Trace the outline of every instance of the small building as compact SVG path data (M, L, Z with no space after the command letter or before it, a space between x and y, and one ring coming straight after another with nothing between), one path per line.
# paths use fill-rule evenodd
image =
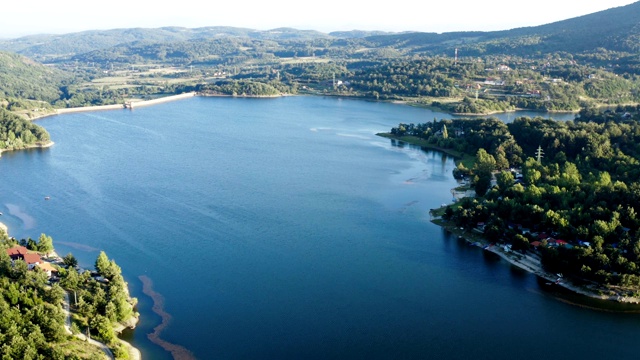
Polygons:
M21 260L25 261L31 270L36 264L43 262L42 261L39 254L35 253L29 253L27 248L23 246L16 246L6 250L8 254L12 261Z
M33 270L37 267L41 269L47 273L48 277L56 275L58 271L49 263L42 260L39 254L34 252L30 253L26 247L22 246L16 246L6 250L8 254L12 261L21 260L25 262L29 270Z
M42 262L40 255L35 253L29 253L25 254L22 260L23 260L27 263L29 270L33 269L36 265L43 263Z
M53 276L57 276L58 272L58 270L51 265L51 264L47 262L42 262L44 263L40 263L36 264L36 268L37 267L45 272L50 279Z
M28 249L26 247L22 246L14 246L14 247L7 249L7 253L12 260L16 260L20 259L20 260L24 259L24 255L28 253Z

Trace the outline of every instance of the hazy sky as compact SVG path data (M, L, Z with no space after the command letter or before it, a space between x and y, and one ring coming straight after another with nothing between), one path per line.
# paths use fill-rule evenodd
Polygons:
M366 30L441 32L477 30L485 31L510 29L516 27L539 25L629 4L636 1L610 0L586 0L574 2L559 0L541 0L526 2L495 0L474 1L464 0L451 1L397 0L393 1L335 0L306 1L294 0L239 0L215 1L118 0L100 1L74 0L26 0L22 1L7 1L2 4L2 20L0 24L0 39L40 33L63 33L97 29L175 26L192 27L215 26L232 26L263 30L279 27L289 27L318 30L324 32L359 29Z

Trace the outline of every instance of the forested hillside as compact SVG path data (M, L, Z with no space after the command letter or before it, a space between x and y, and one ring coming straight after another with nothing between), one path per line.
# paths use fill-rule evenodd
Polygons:
M329 37L329 35L314 31L306 31L287 28L282 28L264 31L242 28L216 26L199 28L167 27L152 29L141 28L102 30L96 30L60 35L36 35L7 40L0 40L0 50L15 52L44 62L90 52L97 50L107 49L118 45L134 43L142 41L148 43L169 43L193 40L229 38L241 38L261 40L289 40L293 39L306 40Z
M31 147L36 145L41 146L50 143L50 137L47 131L40 126L26 120L4 109L0 108L0 151L5 150L13 150Z
M47 67L26 57L14 54L4 52L0 52L0 98L5 98L9 97L25 99L39 100L49 102L55 101L60 98L60 86L72 77L55 68Z

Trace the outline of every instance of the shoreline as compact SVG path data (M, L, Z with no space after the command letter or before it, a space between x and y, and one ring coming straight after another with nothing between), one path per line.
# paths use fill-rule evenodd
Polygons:
M27 146L23 148L15 149L0 149L0 156L1 158L3 152L7 152L24 150L35 149L42 149L51 147L55 144L53 141L49 140L47 143L43 144L36 144Z
M218 94L208 93L198 93L194 96L209 97L221 97L242 98L277 98L289 96L293 96L291 95L286 94L268 95L248 95L244 94L238 95Z
M497 114L503 114L521 111L536 112L543 114L558 114L571 113L578 114L580 110L544 110L521 108L517 108L506 110L496 110L483 113L458 113L449 111L442 107L423 103L419 103L415 100L378 100L381 101L388 101L391 103L405 105L434 110L447 113L452 116L467 117L478 117L489 116ZM603 104L601 107L606 107Z
M629 304L640 304L640 298L621 295L608 295L597 293L606 291L610 292L616 290L594 285L580 285L576 284L568 278L560 277L543 269L539 259L528 252L524 254L506 250L501 246L490 243L480 234L476 234L470 231L461 230L453 225L449 225L439 217L434 217L429 221L439 226L446 231L463 239L468 243L479 247L484 250L494 253L512 265L517 267L545 280L550 283L561 287L574 293L598 300L610 301Z
M276 98L292 96L298 96L294 94L262 95L236 95L205 93L197 92L193 92L171 95L150 100L131 101L120 104L103 105L56 109L53 112L35 116L27 120L31 121L57 115L83 112L131 109L159 104L167 102L179 100L192 97L219 97L242 98ZM512 112L523 111L538 112L542 114L567 113L572 113L576 114L580 111L574 110L535 110L518 108L501 111L492 111L485 113L460 113L450 112L443 108L435 106L415 103L410 100L378 100L366 97L356 96L321 94L308 94L312 96L331 96L351 98L360 100L384 102L401 105L414 106L436 110L447 113L452 116L459 116L479 117Z

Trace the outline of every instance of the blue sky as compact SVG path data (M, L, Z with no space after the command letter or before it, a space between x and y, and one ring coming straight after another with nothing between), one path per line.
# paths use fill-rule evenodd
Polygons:
M87 30L138 27L152 28L166 26L200 27L205 26L232 26L263 30L279 27L289 27L318 30L324 32L359 29L366 30L441 32L478 30L482 31L503 30L525 26L535 26L629 4L636 1L602 0L595 1L587 0L578 2L541 0L526 2L496 0L470 1L465 0L428 2L423 0L370 1L324 0L316 2L293 0L204 1L198 0L185 2L161 0L113 0L102 2L95 2L83 0L33 0L29 1L10 1L2 6L3 19L0 25L0 38L9 38L38 33L65 33Z

